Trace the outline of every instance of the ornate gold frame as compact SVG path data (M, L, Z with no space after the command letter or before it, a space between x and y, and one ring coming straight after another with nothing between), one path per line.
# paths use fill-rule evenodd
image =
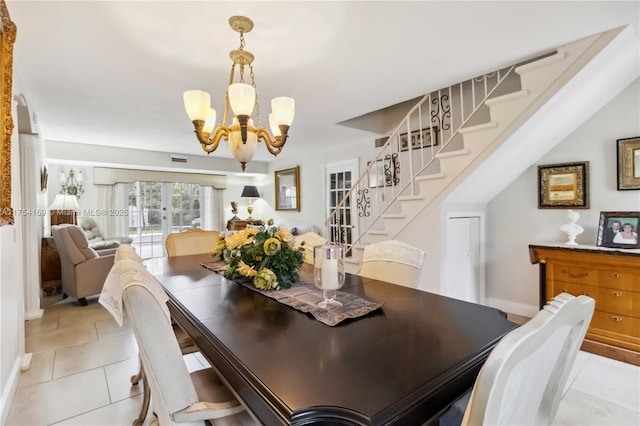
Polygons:
M545 165L538 166L538 208L585 209L589 209L589 188L588 184L589 180L588 174L589 168L589 161L581 162Z
M636 190L640 189L640 176L637 171L640 169L640 160L639 156L640 148L640 137L632 137L634 138L617 139L617 190Z
M11 138L14 125L11 113L12 99L13 48L16 38L17 30L15 24L11 21L6 3L2 0L0 4L0 70L2 77L2 82L0 86L0 115L2 122L2 139L0 143L0 226L14 224L14 216L11 204Z
M275 203L276 210L289 210L300 211L301 200L300 199L300 166L296 166L292 168L274 171ZM291 191L295 191L295 200L288 199L284 195L284 191ZM279 193L282 189L283 194Z

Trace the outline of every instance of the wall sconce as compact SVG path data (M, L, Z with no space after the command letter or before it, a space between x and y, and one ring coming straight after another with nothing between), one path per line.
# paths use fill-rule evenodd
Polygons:
M69 174L65 174L64 170L61 171L59 176L61 188L60 194L67 194L77 196L75 197L80 198L80 195L84 193L83 184L84 180L83 175L81 171L76 172L71 168L68 173Z
M253 210L252 203L252 198L259 198L260 195L256 186L247 185L246 187L245 185L241 194L241 197L248 198L248 205L247 210L249 214L248 220L254 220L251 216Z

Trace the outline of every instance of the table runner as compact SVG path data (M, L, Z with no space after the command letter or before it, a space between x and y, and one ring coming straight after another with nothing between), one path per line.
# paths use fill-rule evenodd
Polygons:
M381 307L383 303L375 303L352 294L340 291L336 291L335 299L341 302L344 306L332 306L326 309L320 308L316 305L324 299L322 290L318 289L314 284L301 281L297 282L288 289L276 290L265 290L257 289L248 278L233 281L237 283L302 312L309 313L317 320L329 326L334 326L347 319L353 319L361 317ZM218 273L223 273L227 264L223 262L210 262L200 264L206 268Z

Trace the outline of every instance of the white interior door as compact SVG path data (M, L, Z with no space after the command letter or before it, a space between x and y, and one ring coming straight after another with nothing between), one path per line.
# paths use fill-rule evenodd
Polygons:
M447 282L446 295L455 298L476 303L484 303L484 272L482 224L482 219L481 215L475 216L469 215L467 216L449 216L447 220L446 236L447 240L447 269L446 278Z
M326 184L326 217L330 215L349 191L358 176L358 164L357 160L348 160L346 161L337 162L327 164L325 168ZM341 206L339 214L329 225L329 235L324 236L332 243L347 246L347 257L351 254L349 249L358 235L356 212L349 199L346 203Z

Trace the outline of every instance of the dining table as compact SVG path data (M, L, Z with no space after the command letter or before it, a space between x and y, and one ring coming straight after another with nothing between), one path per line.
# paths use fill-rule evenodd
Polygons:
M173 320L191 336L202 353L260 423L267 425L420 425L434 421L457 399L473 386L479 371L492 349L503 336L517 327L499 309L347 273L344 286L339 290L382 305L364 316L329 326L317 320L311 315L283 304L254 290L248 285L231 280L202 266L213 260L210 254L156 258L147 265L169 296L168 306ZM305 264L300 271L300 280L313 284L313 266Z

